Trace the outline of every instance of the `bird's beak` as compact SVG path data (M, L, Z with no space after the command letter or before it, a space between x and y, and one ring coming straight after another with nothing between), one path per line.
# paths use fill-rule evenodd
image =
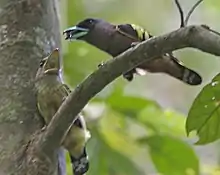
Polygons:
M59 48L56 48L51 52L50 57L58 58L59 56Z
M58 72L60 68L60 61L59 50L57 47L56 49L52 51L52 52L48 57L48 59L45 66L45 72L43 73L54 72Z
M89 29L84 28L76 26L72 27L71 27L63 31L63 34L66 34L66 36L65 40L76 40L86 35L89 31Z

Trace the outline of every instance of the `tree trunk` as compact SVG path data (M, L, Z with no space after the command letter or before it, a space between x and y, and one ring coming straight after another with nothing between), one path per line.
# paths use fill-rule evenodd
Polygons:
M40 60L48 54L55 48L60 46L59 24L57 11L58 3L56 0L0 0L0 55L0 128L0 175L6 175L35 174L42 175L46 172L37 171L37 168L33 169L35 165L33 157L31 159L34 165L30 166L27 157L28 157L26 149L31 138L42 128L43 124L42 120L37 112L34 88L34 79ZM57 164L56 156L54 159L49 161L45 158L45 162L41 162L46 166L43 168L53 169ZM48 174L59 174L56 168L53 173L52 171L45 173Z

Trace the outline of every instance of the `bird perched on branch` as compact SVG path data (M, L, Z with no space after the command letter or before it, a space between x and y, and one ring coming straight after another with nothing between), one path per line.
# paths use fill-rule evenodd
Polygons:
M38 109L40 113L44 119L46 124L48 125L54 115L63 102L66 98L71 92L67 85L62 83L60 76L60 58L58 49L56 49L47 57L41 60L36 76L36 83L35 83L37 94L37 103ZM68 132L64 138L62 144L68 151L70 155L74 175L82 175L89 170L89 162L88 157L86 151L86 143L90 136L89 132L86 127L85 121L82 115L79 115L78 117L72 125Z
M88 18L78 23L76 26L67 29L63 32L66 36L65 40L82 40L98 48L114 57L120 54L128 49L134 45L141 42L153 37L151 34L141 27L133 24L126 24L114 25L110 23L100 19ZM174 57L172 53L167 53L151 61L147 61L142 63L135 68L123 74L123 77L127 79L128 81L132 81L134 74L144 75L148 72L155 73L165 73L182 81L190 85L197 85L201 84L202 80L200 75L194 71L184 66L179 60Z

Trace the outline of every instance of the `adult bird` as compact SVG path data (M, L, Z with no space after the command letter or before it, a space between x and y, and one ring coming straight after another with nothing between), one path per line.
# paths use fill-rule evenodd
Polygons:
M37 99L37 103L38 109L47 126L54 115L68 95L72 92L67 85L62 83L60 75L60 58L58 49L55 49L50 55L41 60L38 71L37 71L35 83ZM86 144L91 134L87 130L85 121L83 115L78 115L78 117L72 124L66 135L63 140L62 144L68 151L70 155L74 175L82 175L88 171L89 167L89 160L86 151Z
M65 40L82 40L88 43L109 54L114 57L120 54L128 49L134 45L150 38L153 36L143 28L139 26L132 24L123 24L115 25L101 19L88 18L78 23L76 26L67 29L63 32L66 36ZM183 65L184 64L174 57L172 53L167 53L151 61L147 61L142 63L135 68L123 74L123 77L130 81L132 80L135 73L140 75L144 75L148 72L155 73L165 73L186 83L190 85L198 85L202 83L202 78L199 74Z

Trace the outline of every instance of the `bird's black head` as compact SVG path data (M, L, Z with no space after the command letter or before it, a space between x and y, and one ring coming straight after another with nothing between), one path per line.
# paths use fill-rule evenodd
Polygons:
M66 34L66 38L64 39L69 40L78 40L83 39L93 30L95 26L99 21L99 19L88 18L80 22L76 25L65 30L64 30L63 34Z
M88 18L78 23L76 26L78 26L78 27L90 30L92 30L97 22L98 22L98 19L90 18Z
M82 155L80 157L76 158L70 155L72 166L74 175L83 175L89 170L90 162L89 164L89 159L87 155L86 148L84 147Z

